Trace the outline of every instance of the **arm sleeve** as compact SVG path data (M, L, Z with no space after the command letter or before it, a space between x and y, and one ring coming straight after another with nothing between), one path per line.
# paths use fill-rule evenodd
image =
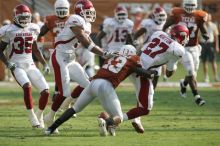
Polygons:
M85 26L85 21L82 17L75 15L71 16L67 21L68 22L66 22L69 27L78 26L83 28L84 24Z

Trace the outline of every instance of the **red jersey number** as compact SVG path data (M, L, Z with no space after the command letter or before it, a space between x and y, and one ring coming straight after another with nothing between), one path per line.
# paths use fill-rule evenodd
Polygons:
M32 51L32 49L33 37L23 37L25 38L21 37L15 37L14 40L14 42L12 46L12 49L15 54L22 54L23 52L27 53L31 53Z
M127 60L125 57L116 57L118 58L113 58L109 59L107 63L103 65L103 67L101 68L107 69L112 72L115 73L117 73L121 71L125 64L126 64Z
M152 41L143 52L144 53L152 58L154 58L156 55L161 54L165 52L166 52L166 51L169 47L168 45L163 42L159 41L161 40L157 38L154 38ZM155 52L154 50L157 48L157 49Z

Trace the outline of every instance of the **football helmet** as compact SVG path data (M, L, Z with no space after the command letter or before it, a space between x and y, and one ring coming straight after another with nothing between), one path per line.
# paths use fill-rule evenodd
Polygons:
M187 27L183 25L178 25L180 24L173 26L170 31L171 38L175 40L179 43L184 46L188 43L189 39L189 31Z
M165 11L162 7L158 7L154 9L152 15L153 18L156 23L160 25L160 24L165 23L166 19L167 19L167 15Z
M136 50L134 46L130 45L124 45L120 48L119 55L124 56L131 56L136 55Z
M184 10L188 13L192 13L197 7L198 5L197 0L183 0L183 6Z
M119 23L123 23L128 17L128 13L126 8L122 6L117 6L115 10L115 18Z
M96 12L94 7L91 1L89 0L78 0L75 5L74 8L75 14L79 15L85 19L85 21L90 22L94 22L96 18Z
M54 3L55 12L56 16L60 18L64 18L69 15L69 9L70 5L68 1L69 0L56 0L55 5Z
M16 24L22 27L27 27L30 22L31 24L31 21L32 15L30 10L28 6L22 4L17 6L16 6L13 11L14 13L14 17L13 19Z

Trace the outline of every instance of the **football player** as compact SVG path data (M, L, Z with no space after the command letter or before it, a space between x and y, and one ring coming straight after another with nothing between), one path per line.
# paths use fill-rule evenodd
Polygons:
M69 119L72 115L81 111L96 97L98 97L103 107L113 118L107 120L108 124L112 124L117 125L121 123L123 119L123 114L121 109L120 102L116 93L115 88L128 76L132 73L136 72L141 75L144 75L144 77L152 77L156 71L148 71L144 70L140 67L139 60L139 56L136 55L136 50L133 46L129 45L124 45L119 52L119 56L111 58L105 61L104 65L102 67L92 79L91 83L85 88L76 101L73 106L73 107L66 110L64 114L59 117L45 132L46 136L52 134L56 128ZM100 125L106 126L105 120L101 118L98 119ZM107 130L103 131L102 127L100 132L101 136L107 136ZM112 131L112 135L114 136L114 131Z
M167 15L165 11L162 7L156 7L153 11L150 17L151 18L144 19L141 23L141 27L136 33L135 31L134 38L134 44L139 47L142 46L138 41L138 38L143 35L144 35L144 43L142 44L146 45L149 41L152 34L157 31L161 31L166 21L167 17ZM158 82L159 77L161 74L161 67L162 69L161 65L160 67L154 69L159 73L154 77L153 82L154 89L155 89ZM137 122L140 126L141 124L140 118L134 118L132 124L135 128L137 124ZM135 85L136 80L134 75L132 75L131 77L130 75L130 79ZM139 130L136 132L142 131L144 130ZM136 127L135 129L137 129ZM141 129L143 129L142 127Z
M71 15L66 22L64 27L62 31L58 34L55 40L55 50L52 55L52 64L54 69L55 79L56 85L57 83L59 93L52 105L50 112L44 117L45 123L49 126L52 124L55 117L55 114L64 100L65 98L72 99L66 97L71 97L70 85L70 80L75 81L80 85L79 90L85 88L89 84L89 80L83 68L79 63L75 61L75 52L79 43L86 49L94 53L107 58L115 55L114 52L103 52L101 48L100 48L94 44L89 36L91 32L91 22L94 22L96 18L96 12L91 1L87 0L78 0L74 6L74 10L75 14ZM74 96L78 97L77 93L72 93L72 97Z
M103 107L109 115L104 117L102 113L98 119L100 130L100 135L105 136L109 133L114 136L115 132L114 128L124 120L129 120L141 116L149 114L150 110L152 109L153 103L153 97L154 91L151 79L145 79L154 77L157 72L154 70L148 70L160 66L164 64L167 64L166 76L170 77L177 68L177 61L184 55L185 51L183 47L188 41L189 37L189 30L185 26L177 25L171 28L170 35L169 35L161 31L159 31L153 34L150 39L150 42L144 46L142 50L143 52L140 57L140 63L142 67L138 67L137 62L133 61L132 65L129 63L133 58L137 58L136 54L130 58L120 57L115 57L108 60L107 59L105 63L94 78L90 84L82 93L72 108L70 108L48 128L44 133L48 135L53 133L56 128L66 121L74 114L81 111L85 106L93 100L95 96L100 97L100 100ZM135 72L139 75L138 79L136 83L136 95L138 95L138 106L130 110L126 113L122 114L120 104L114 89L118 86L121 81L122 81L133 72ZM126 56L125 54L128 53L128 55L134 55L135 49L130 45L125 45L125 47L122 47L119 53L124 55L121 56ZM145 70L141 69L144 68Z
M188 83L190 87L195 98L195 103L199 106L201 106L205 104L205 100L200 96L197 89L197 85L196 76L199 66L199 58L201 51L201 47L198 43L198 31L200 30L205 41L209 39L207 31L204 25L204 22L208 20L207 19L208 14L205 12L201 10L196 10L197 6L198 6L197 1L198 0L183 0L183 8L173 8L171 15L164 26L163 30L165 30L170 26L174 24L182 24L189 28L190 34L189 41L187 45L185 46L186 52L182 59L182 63L187 72L185 79L180 81L180 89L181 87L180 93L182 97L186 97L186 90Z
M42 73L38 70L33 61L32 56L32 52L35 54L39 61L43 64L44 68L44 72L49 73L49 68L37 46L37 37L40 31L39 26L31 22L31 12L29 8L25 5L19 5L14 8L14 23L5 26L0 29L0 36L2 39L0 43L0 58L11 71L18 84L22 87L24 95L24 100L31 124L34 127L40 128L44 128L43 115L43 111L47 104L49 95L49 87ZM39 108L35 114L33 107L32 91L32 87L32 83L40 92L39 104ZM9 59L6 58L2 51L9 45L10 52Z
M55 15L46 16L45 18L45 22L43 26L41 28L40 35L39 33L38 40L39 40L45 35L49 32L52 34L53 43L52 45L54 49L54 42L55 38L59 32L63 29L66 21L69 17L69 9L70 5L68 1L69 0L56 0L55 4L54 5L55 11ZM56 84L55 86L55 91L53 96L53 100L54 100L58 92L58 88ZM49 49L50 53L52 54L54 50L53 49ZM50 62L51 64L51 59Z
M115 14L114 18L106 18L103 23L103 28L100 33L99 32L96 38L98 42L98 44L101 44L102 39L106 38L106 47L103 49L110 51L119 51L120 49L124 44L132 42L132 32L134 23L129 19L128 18L128 13L126 8L121 6L117 6L115 10Z

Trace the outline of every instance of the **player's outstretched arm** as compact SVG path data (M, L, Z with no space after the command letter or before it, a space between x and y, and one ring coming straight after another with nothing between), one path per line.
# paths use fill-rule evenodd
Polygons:
M173 17L171 16L169 17L168 17L165 24L164 25L162 30L164 31L168 30L166 29L168 28L172 25L175 23L173 22L175 22Z
M101 41L106 35L107 34L103 31L101 31L97 34L96 39L96 40L98 44L96 45L100 45L98 46L102 47L102 45Z
M146 29L142 27L143 28L141 28L135 32L133 39L134 37L134 40L136 40L142 35L148 31Z
M38 40L40 40L42 36L43 37L49 30L49 29L45 24L41 27L40 32L38 36Z
M141 67L136 67L132 69L134 70L133 71L138 74L138 75L143 77L147 79L151 79L158 74L158 72L154 70L146 70Z
M202 25L201 23L200 30L202 34L203 39L206 41L210 38L209 37L207 30L207 28L204 22Z

